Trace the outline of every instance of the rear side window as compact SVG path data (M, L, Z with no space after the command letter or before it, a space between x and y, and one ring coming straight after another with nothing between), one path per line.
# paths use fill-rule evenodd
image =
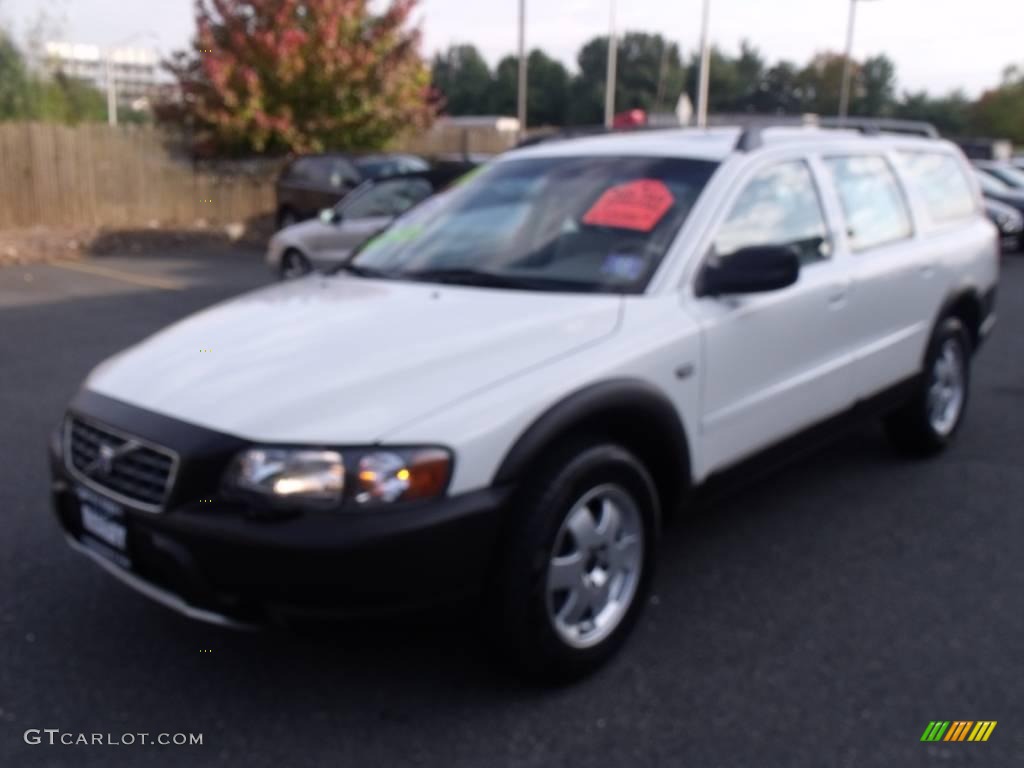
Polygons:
M759 171L740 195L714 241L715 255L726 256L747 247L775 245L787 245L795 247L799 251L801 263L807 265L827 258L828 250L826 225L816 187L807 164L802 161L781 163Z
M882 156L866 156L829 157L826 162L834 179L844 213L852 250L862 251L912 236L912 224L906 201L893 171Z
M960 165L954 157L946 154L930 152L906 152L897 154L899 163L915 192L923 202L930 219L937 224L953 222L973 215L977 209L971 187Z

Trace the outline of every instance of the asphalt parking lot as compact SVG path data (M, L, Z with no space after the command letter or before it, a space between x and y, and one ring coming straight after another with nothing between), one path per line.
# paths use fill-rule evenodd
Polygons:
M596 676L566 689L543 691L518 685L493 669L469 617L243 634L190 622L134 594L66 547L48 506L47 435L85 374L100 360L184 315L269 280L255 251L218 251L193 257L103 257L85 265L0 268L0 642L0 766L226 765L267 766L781 766L1013 766L1024 757L1024 257L1005 260L997 333L977 361L969 416L957 446L936 461L916 462L896 458L873 424L718 503L711 512L676 522L666 532L655 595L625 652ZM22 736L30 727L89 733L202 732L203 746L32 746ZM998 720L990 742L929 745L918 741L930 720Z

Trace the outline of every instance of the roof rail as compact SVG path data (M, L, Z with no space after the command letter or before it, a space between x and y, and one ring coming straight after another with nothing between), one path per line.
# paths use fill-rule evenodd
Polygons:
M766 129L778 127L791 127L808 126L829 129L846 129L859 131L866 135L876 135L882 133L893 133L920 136L926 138L936 139L941 136L935 126L928 122L878 118L820 118L814 115L806 115L802 117L791 117L767 118L749 123L744 127L736 144L736 151L748 152L762 147L764 143L762 132Z
M936 139L940 138L939 132L934 125L928 122L885 118L851 118L823 118L819 121L821 126L827 128L851 128L868 134L879 133L890 133L912 135Z
M575 126L563 128L558 130L536 133L521 140L515 145L516 149L557 141L598 136L609 134L619 134L648 131L664 130L667 126L645 124L641 125L619 127L593 126Z

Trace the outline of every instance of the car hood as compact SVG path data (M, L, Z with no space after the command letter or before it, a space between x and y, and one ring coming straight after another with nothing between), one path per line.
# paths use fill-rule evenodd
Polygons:
M101 364L86 381L86 387L103 395L185 421L252 440L303 443L366 443L515 375L596 342L613 333L618 324L622 299L612 295L546 293L367 279L317 276L265 288L202 311L164 330Z

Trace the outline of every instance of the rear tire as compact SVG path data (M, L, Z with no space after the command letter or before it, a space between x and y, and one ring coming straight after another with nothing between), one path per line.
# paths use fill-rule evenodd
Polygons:
M644 466L629 451L611 443L587 445L575 444L546 457L538 476L529 478L525 492L512 505L508 514L517 516L507 532L490 599L495 610L494 627L498 644L515 667L537 683L567 682L595 670L624 643L646 600L653 570L659 515L658 498L653 481Z
M929 456L939 453L952 443L962 423L967 406L970 381L971 340L962 322L958 317L946 317L937 327L930 342L919 389L906 404L886 417L884 423L888 437L895 447L905 453L918 456Z

